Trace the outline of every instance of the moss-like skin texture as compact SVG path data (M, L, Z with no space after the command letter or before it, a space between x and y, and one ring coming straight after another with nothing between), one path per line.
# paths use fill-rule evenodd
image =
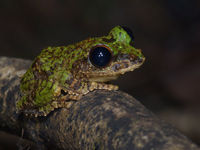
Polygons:
M43 50L42 51L39 56L37 56L31 66L24 75L21 80L21 84L20 86L22 94L22 98L17 101L17 108L18 112L23 112L26 114L37 116L46 116L50 112L56 108L61 107L70 107L71 103L71 100L78 100L84 95L91 91L98 89L115 90L119 87L113 85L109 85L102 82L104 82L115 79L121 74L123 74L128 71L132 71L137 68L143 63L145 59L141 52L141 50L134 48L132 44L133 42L129 34L120 26L116 26L111 30L107 36L89 38L78 43L66 46L54 47L49 47ZM107 66L103 67L97 67L93 65L90 61L89 57L90 51L95 47L104 47L109 50L112 55L111 61Z

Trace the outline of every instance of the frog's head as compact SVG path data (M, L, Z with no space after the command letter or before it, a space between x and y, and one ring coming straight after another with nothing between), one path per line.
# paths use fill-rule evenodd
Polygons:
M81 64L80 73L85 75L90 81L103 82L104 82L115 79L120 75L126 73L124 72L132 71L142 65L145 59L145 58L142 54L140 49L135 49L137 48L133 47L134 42L134 38L132 33L130 29L126 28L127 27L116 26L111 30L107 36L100 37L91 39L88 39L93 41L91 45L89 47L87 51L88 52L87 57L87 63L82 62L84 63Z

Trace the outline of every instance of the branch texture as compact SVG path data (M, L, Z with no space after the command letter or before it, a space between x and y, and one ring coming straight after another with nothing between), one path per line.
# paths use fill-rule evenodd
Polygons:
M198 150L199 148L194 144L190 140L168 124L159 119L139 102L135 99L127 94L119 91L113 91L97 90L86 95L81 100L76 102L68 109L62 108L56 110L46 117L34 118L29 118L15 112L15 102L20 97L19 88L19 84L20 78L31 63L30 61L12 58L0 57L0 129L20 136L23 128L24 132L23 137L37 143L41 149L44 147L50 149L65 149L74 150L78 149L95 150L147 150L151 149L158 150Z

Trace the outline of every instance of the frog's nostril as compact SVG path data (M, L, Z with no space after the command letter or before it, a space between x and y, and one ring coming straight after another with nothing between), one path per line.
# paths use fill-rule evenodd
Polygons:
M139 58L138 61L139 63L143 63L145 59L146 58Z

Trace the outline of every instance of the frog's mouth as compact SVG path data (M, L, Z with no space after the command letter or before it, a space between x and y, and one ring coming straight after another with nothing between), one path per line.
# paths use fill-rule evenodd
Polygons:
M111 63L108 67L98 71L94 71L90 73L89 77L89 81L102 82L106 82L108 81L117 79L119 76L127 72L132 71L137 68L141 66L144 62L145 58L144 57L140 58L137 58L137 60L134 56L134 59L118 59L120 60L113 63Z

